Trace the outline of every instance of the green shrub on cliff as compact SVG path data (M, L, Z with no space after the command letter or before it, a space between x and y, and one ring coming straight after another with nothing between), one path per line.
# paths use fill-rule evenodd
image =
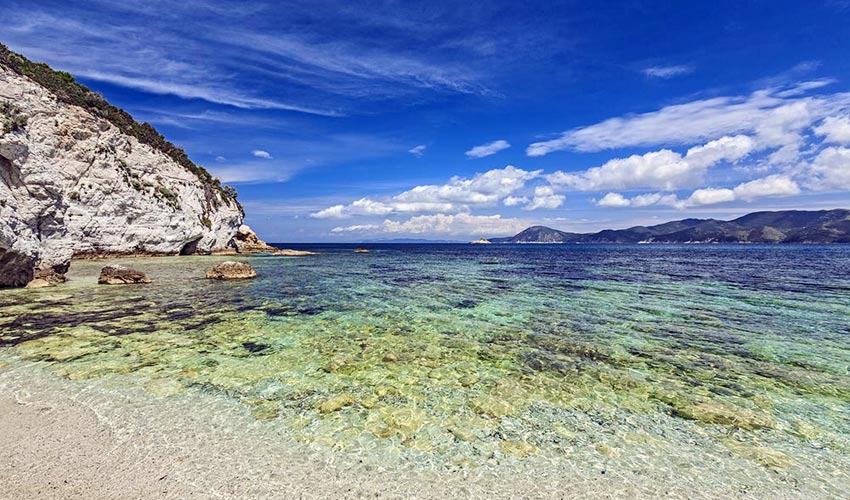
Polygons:
M27 117L21 113L21 110L15 105L10 102L3 101L5 102L0 102L0 124L2 124L2 134L5 134L23 129L27 123Z

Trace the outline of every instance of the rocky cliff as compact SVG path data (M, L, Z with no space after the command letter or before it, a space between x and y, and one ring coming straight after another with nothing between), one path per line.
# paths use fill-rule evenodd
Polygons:
M0 58L0 286L20 286L30 281L35 271L46 268L65 273L73 256L136 254L188 254L241 249L235 238L243 222L243 212L232 190L223 187L204 170L192 164L180 149L167 142L148 125L137 124L129 115L113 107L70 78L7 51ZM103 108L75 104L62 92L45 83L43 74L28 73L25 63L43 73L69 79L75 91ZM151 133L149 141L135 130ZM124 121L113 119L117 112Z

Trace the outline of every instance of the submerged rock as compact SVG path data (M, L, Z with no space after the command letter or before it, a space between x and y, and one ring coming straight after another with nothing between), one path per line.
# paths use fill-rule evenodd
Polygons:
M746 459L755 461L767 467L777 469L783 469L793 465L794 461L785 454L775 449L764 446L754 446L737 443L726 443L726 445L732 452L741 457Z
M499 443L500 450L504 453L519 457L526 457L538 452L538 448L531 444L523 441L505 440Z
M98 279L98 284L114 285L119 284L140 284L151 283L151 280L142 272L119 265L103 267Z
M206 276L209 279L225 280L246 279L255 278L257 274L253 267L246 263L231 261L226 261L211 268L207 271Z
M513 406L509 402L490 396L485 396L483 397L472 400L470 404L471 409L478 414L487 415L494 418L501 418L512 414L515 410Z
M394 408L390 407L382 407L375 411L370 412L365 425L366 429L377 437L386 439L398 433L405 438L411 438L425 423L429 417L423 412L415 408L409 407Z
M42 270L38 270L34 273L33 278L26 286L28 288L40 288L52 286L65 282L66 280L65 276L51 269L44 269Z
M356 403L356 400L352 394L344 393L336 396L326 401L320 405L319 409L321 413L329 413L334 412L346 406L352 405Z
M676 414L685 418L711 424L716 424L733 426L747 430L762 428L773 428L775 424L774 420L768 415L730 406L716 401L707 401L699 403L676 408Z

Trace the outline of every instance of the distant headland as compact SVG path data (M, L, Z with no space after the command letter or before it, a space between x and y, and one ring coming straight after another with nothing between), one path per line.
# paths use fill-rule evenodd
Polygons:
M728 221L712 219L685 219L652 226L639 226L618 230L605 230L594 233L578 233L566 232L543 226L532 226L511 237L489 238L490 243L528 244L535 243L561 244L566 243L799 243L850 243L850 210L842 209L815 211L770 211L756 212Z

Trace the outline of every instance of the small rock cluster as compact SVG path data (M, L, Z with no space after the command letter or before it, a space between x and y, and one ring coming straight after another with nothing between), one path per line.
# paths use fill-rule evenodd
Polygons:
M110 265L102 268L98 280L98 284L107 285L140 284L147 284L152 282L143 272L120 265ZM258 276L253 267L246 263L231 261L226 261L214 266L207 271L206 275L207 279L226 280L250 279ZM62 274L48 269L37 271L33 279L26 287L31 288L39 288L53 286L65 282L67 278Z

